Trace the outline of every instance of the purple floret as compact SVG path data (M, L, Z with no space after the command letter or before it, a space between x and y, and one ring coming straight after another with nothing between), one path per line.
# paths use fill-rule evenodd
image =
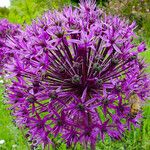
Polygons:
M13 36L15 36L19 34L19 31L20 27L21 26L17 25L7 22L9 21L5 19L1 19L0 22L0 74L2 74L3 69L4 65L10 58L10 56L11 58L13 54L7 46L6 40L12 37Z

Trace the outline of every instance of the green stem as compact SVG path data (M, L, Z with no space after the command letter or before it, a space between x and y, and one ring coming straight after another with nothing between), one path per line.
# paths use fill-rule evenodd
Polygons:
M24 131L22 127L20 128L19 128L25 141L25 145L26 145L28 150L30 150L30 149L27 139L25 137Z

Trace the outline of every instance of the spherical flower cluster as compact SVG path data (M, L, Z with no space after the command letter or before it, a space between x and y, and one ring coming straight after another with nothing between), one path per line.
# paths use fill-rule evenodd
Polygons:
M138 126L138 121L141 116L141 111L132 112L129 102L130 97L134 95L140 102L146 100L149 95L149 81L148 77L144 72L145 65L143 60L140 59L139 53L146 50L144 42L139 45L135 44L133 39L137 36L134 33L135 23L130 24L126 21L114 16L107 16L101 10L96 7L95 1L81 1L78 8L66 7L60 12L56 11L52 12L47 12L41 19L37 19L16 37L12 38L11 40L7 40L7 44L14 53L14 57L5 66L6 70L11 81L11 84L7 85L7 90L9 103L16 119L16 125L25 127L28 131L27 136L34 145L41 143L45 146L48 144L53 144L53 139L57 137L61 138L66 143L68 147L75 146L78 142L85 146L89 146L94 150L96 144L99 139L104 140L106 134L113 139L120 139L126 129L130 129L130 125Z
M3 67L7 60L11 56L11 52L6 50L10 50L11 49L7 49L6 41L8 38L12 38L11 37L16 35L19 34L19 30L20 26L19 25L15 25L8 22L9 21L5 19L1 19L3 20L0 20L0 73L2 73Z

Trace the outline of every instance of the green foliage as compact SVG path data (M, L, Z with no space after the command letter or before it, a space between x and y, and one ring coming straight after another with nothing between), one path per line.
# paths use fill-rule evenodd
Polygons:
M8 19L12 22L19 23L21 24L25 22L26 23L30 23L32 19L41 14L46 10L47 10L45 2L47 0L40 1L42 0L31 0L33 1L29 0L12 0L11 2L10 11Z
M71 1L72 0L47 0L47 3L48 9L61 9L66 5L70 5Z
M0 7L0 18L8 17L9 13L9 9L5 7Z
M41 16L44 12L50 9L61 9L64 5L68 5L70 4L70 0L11 0L11 5L9 9L9 14L7 16L3 16L3 18L5 17L10 21L12 22L21 24L26 23L30 23L32 20L33 19L37 17L37 16Z

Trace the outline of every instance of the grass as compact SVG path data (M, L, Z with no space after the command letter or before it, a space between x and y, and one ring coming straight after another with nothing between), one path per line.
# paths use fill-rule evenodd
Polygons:
M103 142L100 141L97 145L96 150L104 150L102 149L109 150L150 150L150 102L149 102L144 106L143 110L143 114L144 116L142 120L141 127L136 129L134 128L131 129L131 131L127 131L125 135L121 141L112 141L108 138ZM0 144L0 150L28 150L27 144L22 132L22 131L17 128L13 122L13 119L10 114L10 110L7 109L7 105L4 104L3 91L2 84L0 87L0 140L5 140L4 144ZM145 59L148 64L150 61L150 50L147 50L149 51L143 53L142 55ZM65 150L64 144L63 147L60 147L59 150ZM76 150L80 150L81 149L79 145ZM150 72L150 68L146 71ZM147 47L150 47L150 42L148 44L149 46ZM38 148L38 150L41 150L41 148Z

